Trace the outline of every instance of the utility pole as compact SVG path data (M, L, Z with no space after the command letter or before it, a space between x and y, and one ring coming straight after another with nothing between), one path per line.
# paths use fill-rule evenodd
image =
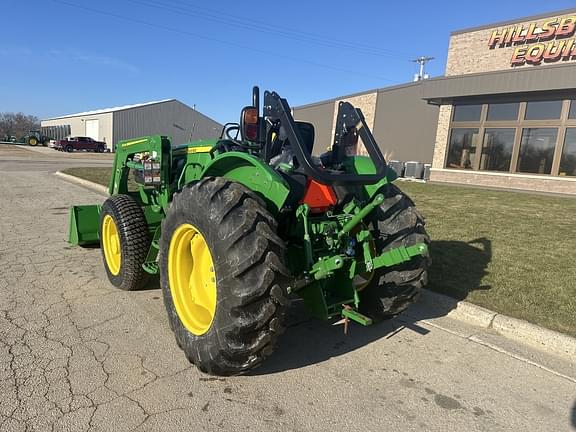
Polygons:
M418 81L429 78L428 77L427 73L426 75L424 69L426 63L429 61L434 59L434 57L421 56L411 61L419 64L419 73L414 75L414 80L412 81Z

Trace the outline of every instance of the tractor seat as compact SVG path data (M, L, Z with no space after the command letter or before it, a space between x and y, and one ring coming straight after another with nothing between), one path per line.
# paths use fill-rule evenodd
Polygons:
M315 130L313 124L306 122L296 121L295 125L298 129L303 140L303 148L310 156L312 153L315 135ZM280 135L272 142L269 160L277 157L282 153L290 150L291 144L287 138L282 136L283 134L281 129Z
M280 164L286 164L291 165L295 168L291 173L287 173L282 170L276 170L288 183L290 188L290 192L287 198L286 203L291 206L296 207L298 203L304 196L306 189L308 178L301 167L300 167L292 149L290 141L286 138L279 135L272 144L270 165L277 168ZM313 148L315 133L314 126L310 123L297 121L295 124L299 131L303 141L303 149L310 155Z
M312 154L313 147L315 136L315 129L312 123L296 121L295 123L303 139L304 150L310 155Z

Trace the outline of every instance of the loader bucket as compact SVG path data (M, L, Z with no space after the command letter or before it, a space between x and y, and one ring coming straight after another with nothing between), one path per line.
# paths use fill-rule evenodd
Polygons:
M101 207L100 205L82 205L80 206L72 206L70 209L69 232L69 242L73 245L81 245L81 246L99 243L99 237L98 233L99 229L99 218Z

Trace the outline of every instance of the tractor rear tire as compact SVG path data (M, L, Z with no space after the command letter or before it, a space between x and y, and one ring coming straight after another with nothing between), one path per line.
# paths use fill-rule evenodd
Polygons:
M127 195L116 195L107 199L103 204L100 219L99 235L104 265L108 278L112 285L123 290L130 291L140 289L145 285L149 278L142 266L147 256L151 243L148 227L142 208L133 198Z
M376 269L372 274L367 285L360 292L360 312L379 320L391 318L401 313L418 299L421 290L428 282L428 269L431 263L428 252L423 256L415 256L409 261L393 267ZM424 228L425 223L423 218L416 208L412 200L397 187L390 183L384 188L385 201L373 213L369 227L374 239L374 247L378 255L393 248L401 246L407 247L419 243L430 244L430 239Z
M184 352L188 360L204 373L227 376L240 374L258 365L273 352L278 336L283 332L284 315L289 302L286 291L288 272L284 264L285 244L276 233L277 222L267 210L263 201L252 191L240 184L219 177L207 178L186 186L174 196L162 225L160 245L160 278L167 315L178 345ZM181 249L177 246L180 230L190 228L194 231ZM198 305L209 306L198 312L210 311L203 322L200 318L202 314L189 312ZM191 276L198 265L205 267L197 280ZM200 241L204 255L194 255L195 243ZM189 275L188 283L181 281L180 274ZM212 299L203 304L199 297ZM211 257L206 261L200 258L207 255ZM181 274L180 266L188 270ZM202 321L202 325L194 326Z

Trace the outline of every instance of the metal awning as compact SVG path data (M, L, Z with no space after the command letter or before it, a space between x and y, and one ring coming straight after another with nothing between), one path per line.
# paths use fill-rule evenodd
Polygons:
M425 81L422 90L422 98L434 105L450 104L455 100L464 98L481 97L497 95L510 95L537 92L568 92L576 94L576 63L551 66L540 66L502 71L477 74L471 74L434 78Z

